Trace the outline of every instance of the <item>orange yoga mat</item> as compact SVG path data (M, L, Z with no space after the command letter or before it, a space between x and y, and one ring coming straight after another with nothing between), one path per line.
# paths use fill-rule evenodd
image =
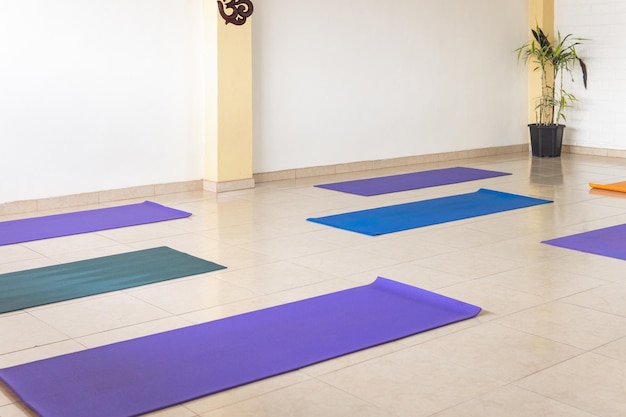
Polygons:
M591 188L607 190L613 191L622 192L626 193L626 181L622 181L624 182L619 182L608 184L601 184L591 183L589 184Z

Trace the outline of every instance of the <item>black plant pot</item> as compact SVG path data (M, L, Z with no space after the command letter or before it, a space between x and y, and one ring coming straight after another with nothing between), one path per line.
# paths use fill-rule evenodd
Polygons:
M529 124L532 155L540 157L558 157L561 153L563 133L565 125L547 125Z

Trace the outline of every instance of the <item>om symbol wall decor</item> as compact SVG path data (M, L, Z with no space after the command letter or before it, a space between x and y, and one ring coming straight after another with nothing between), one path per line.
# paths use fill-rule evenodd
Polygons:
M218 0L217 2L219 11L226 24L231 23L235 25L242 25L246 22L247 18L251 16L253 12L253 5L251 0ZM227 13L225 9L231 9L231 13Z

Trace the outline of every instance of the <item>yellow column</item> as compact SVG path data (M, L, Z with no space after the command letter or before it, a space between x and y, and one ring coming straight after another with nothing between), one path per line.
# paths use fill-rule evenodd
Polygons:
M530 33L530 29L539 25L550 40L554 35L554 0L530 0L529 27L529 36L533 37ZM532 65L529 65L529 123L536 123L536 117L535 109L536 103L536 98L542 95L541 82L541 78L538 71L533 71Z
M219 12L215 0L203 0L205 36L205 66L204 70L205 87L204 189L216 192L250 188L254 187L252 164L252 47L251 17L242 25L226 24Z

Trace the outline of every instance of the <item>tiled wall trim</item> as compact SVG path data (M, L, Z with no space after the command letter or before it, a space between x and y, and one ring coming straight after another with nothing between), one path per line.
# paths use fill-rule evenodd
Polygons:
M251 178L252 179L235 180L233 181L217 182L206 180L203 181L204 190L217 193L230 191L234 191L254 188L255 184L255 180Z
M41 199L19 201L0 204L0 215L8 215L72 207L82 205L94 205L116 201L137 198L147 198L159 195L190 191L203 190L203 184L202 180L189 181L132 187L120 189L86 193Z
M387 168L436 162L449 161L466 158L512 153L527 152L529 149L527 144L515 145L470 150L426 155L403 157L371 161L365 161L343 164L302 168L254 174L254 178L257 183L267 182L341 173L354 172L375 169Z
M98 204L134 198L147 198L152 196L199 190L210 190L211 185L202 180L141 186L41 199L20 201L0 204L0 216L71 207L81 205ZM315 167L301 168L288 170L254 174L254 179L246 182L246 189L257 183L301 178L320 175L351 172L436 162L449 161L466 158L504 154L525 152L529 150L527 144L436 154L416 156ZM626 159L626 150L619 150L563 145L562 153L567 153L613 157ZM229 187L221 187L217 192L230 191Z
M567 153L588 155L601 156L620 158L626 158L626 150L608 149L588 147L569 145L563 145L562 152Z

